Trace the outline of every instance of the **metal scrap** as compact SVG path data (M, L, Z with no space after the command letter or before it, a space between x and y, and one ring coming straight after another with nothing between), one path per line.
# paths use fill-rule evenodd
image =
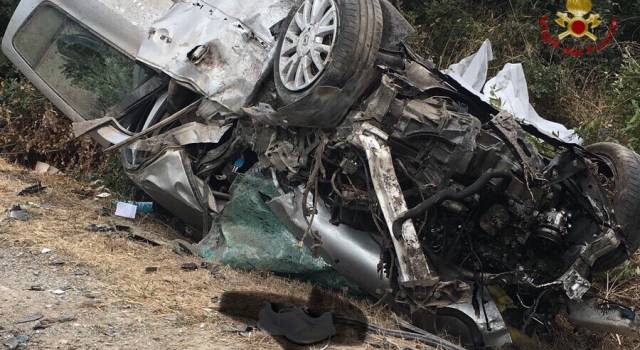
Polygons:
M18 194L18 196L25 196L40 193L46 190L47 188L46 186L42 186L41 182L38 181L35 185L31 185L21 190Z
M13 220L24 221L28 221L30 217L29 214L26 209L24 209L19 205L14 205L8 212L8 218Z

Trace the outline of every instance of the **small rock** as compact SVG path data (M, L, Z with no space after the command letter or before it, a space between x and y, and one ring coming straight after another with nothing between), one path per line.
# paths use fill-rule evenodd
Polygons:
M47 254L51 252L52 250L48 248L43 248L41 252L41 254Z
M146 267L145 269L145 273L153 273L158 271L158 267Z
M29 290L32 291L43 291L45 290L43 286L39 285L33 285L29 287Z
M84 276L89 275L89 272L86 270L82 269L78 269L74 271L74 275L79 276Z
M99 297L100 296L96 293L92 292L87 292L82 295L85 297L91 299L95 299Z
M9 350L13 350L26 347L29 337L28 335L18 335L6 341L4 344Z
M181 269L189 271L194 271L198 269L199 267L196 263L190 262L192 263L186 263L181 265Z
M39 314L36 314L30 315L19 320L14 323L18 324L27 323L36 321L41 319L44 317L43 315L38 313Z
M42 330L48 328L52 323L47 319L43 319L45 320L40 320L34 324L33 328L31 329L36 330Z
M221 266L216 264L212 264L207 262L203 262L201 265L201 268L207 269L213 277L217 277L220 276Z
M60 295L65 294L65 291L60 289L55 289L57 290L53 290L50 292L56 295Z
M64 314L62 315L56 319L57 322L62 323L71 322L76 320L76 319L75 315L69 314Z

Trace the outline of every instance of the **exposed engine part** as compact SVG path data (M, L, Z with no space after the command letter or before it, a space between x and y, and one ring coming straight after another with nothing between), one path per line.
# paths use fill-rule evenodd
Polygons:
M478 192L492 180L497 178L509 180L514 176L507 172L500 171L487 173L478 178L474 183L463 190L457 192L450 189L444 189L413 208L409 209L397 218L393 223L393 231L394 235L400 232L400 228L407 219L414 218L423 214L427 210L433 206L438 204L447 199L460 200L470 196Z
M564 236L566 236L569 227L568 220L568 214L563 210L551 209L553 210L541 214L537 217L538 225L534 234L535 239L544 246L549 246L543 243L549 243L554 247L560 248L562 245Z
M503 205L497 204L492 206L481 216L479 224L483 231L492 236L495 236L502 232L506 226L509 222L510 216L506 208Z

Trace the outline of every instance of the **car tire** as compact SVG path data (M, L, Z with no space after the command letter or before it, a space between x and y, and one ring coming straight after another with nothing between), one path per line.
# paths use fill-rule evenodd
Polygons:
M625 242L615 250L599 258L594 265L594 271L606 271L621 264L640 247L640 156L626 147L613 143L604 142L594 144L587 147L588 151L600 157L607 164L600 164L600 173L613 183L611 199L616 223L620 225Z
M342 88L349 79L360 78L355 74L366 74L374 69L375 58L380 47L383 27L383 16L379 0L304 0L291 10L280 31L276 52L274 67L275 83L280 100L287 106L312 93L316 87L323 86ZM331 17L329 13L332 8L335 12L331 21L322 24L316 17L310 16L309 20L304 20L305 9L317 6L325 12L323 19ZM368 86L359 86L355 88L361 95ZM328 33L328 27L333 28L333 33ZM329 47L329 52L323 52Z

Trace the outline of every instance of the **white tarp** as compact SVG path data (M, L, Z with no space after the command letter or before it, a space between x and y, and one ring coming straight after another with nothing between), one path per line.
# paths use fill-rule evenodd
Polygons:
M489 62L494 58L490 41L486 40L476 53L449 67L444 73L448 74L466 88L478 95L485 101L499 102L500 106L496 106L511 113L517 118L528 124L534 125L543 132L567 142L582 144L582 139L572 130L568 129L561 124L549 121L543 118L538 114L530 103L526 78L521 64L506 64L502 70L494 77L486 81Z

